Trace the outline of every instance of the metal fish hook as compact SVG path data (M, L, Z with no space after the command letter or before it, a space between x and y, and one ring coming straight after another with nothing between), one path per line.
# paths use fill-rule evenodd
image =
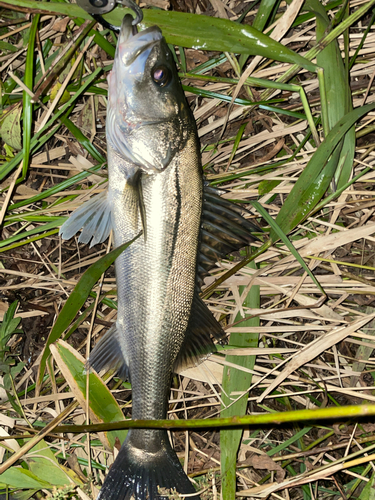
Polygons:
M133 10L136 15L135 19L132 22L133 26L135 26L142 21L143 17L143 13L139 6L132 0L77 0L78 5L91 15L94 19L102 24L105 28L110 29L116 32L120 32L120 27L115 26L109 23L101 17L103 15L113 10L116 6L116 4L120 4Z

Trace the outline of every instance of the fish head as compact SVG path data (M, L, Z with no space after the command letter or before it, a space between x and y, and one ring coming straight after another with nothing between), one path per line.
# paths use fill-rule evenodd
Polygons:
M154 26L133 35L132 16L126 15L122 23L113 66L109 79L107 122L107 141L120 156L136 165L146 173L156 173L165 169L170 163L178 151L183 148L187 140L189 131L195 123L184 95L172 55L159 28Z

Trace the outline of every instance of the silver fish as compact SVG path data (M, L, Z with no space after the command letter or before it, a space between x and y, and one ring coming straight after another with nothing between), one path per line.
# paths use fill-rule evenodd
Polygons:
M79 241L93 245L104 241L112 229L116 247L128 241L143 231L142 235L118 257L115 264L118 294L118 314L116 323L97 344L90 355L89 364L96 370L116 368L120 377L130 380L132 385L132 419L166 419L172 372L200 362L216 349L211 338L221 339L225 333L199 297L199 289L204 277L220 257L253 241L251 233L256 227L241 216L242 210L219 196L219 192L203 183L200 154L195 122L185 98L171 53L159 29L156 25L133 36L130 16L124 16L112 71L109 78L107 133L109 184L107 192L93 197L74 212L61 229L61 236L67 240L83 228ZM200 499L170 444L166 430L131 429L99 493L99 500L145 499L166 498L158 488L175 489L181 495L188 494L194 499Z

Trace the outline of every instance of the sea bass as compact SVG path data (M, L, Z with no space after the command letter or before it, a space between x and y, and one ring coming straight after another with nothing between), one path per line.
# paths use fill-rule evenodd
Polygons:
M258 229L241 216L242 210L219 196L218 192L203 182L200 154L195 122L183 92L172 56L159 28L155 26L134 35L131 27L132 17L127 15L123 21L109 83L106 132L107 136L109 183L107 191L90 199L74 212L61 229L62 238L68 239L82 229L79 241L93 245L104 241L112 230L116 247L143 233L115 261L118 296L118 313L116 323L97 344L90 355L89 365L96 370L115 368L123 379L130 379L132 386L132 419L166 419L172 372L200 362L216 349L211 338L221 339L225 333L198 295L204 277L220 257L255 240L250 232ZM148 500L166 498L166 491L176 490L179 494L200 499L170 444L166 430L131 429L99 493L99 500Z

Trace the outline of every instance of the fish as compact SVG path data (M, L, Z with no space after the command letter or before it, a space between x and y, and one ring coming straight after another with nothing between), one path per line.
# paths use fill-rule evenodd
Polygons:
M97 343L91 353L87 364L96 371L116 369L120 378L132 382L132 419L166 419L172 374L201 362L216 350L215 341L224 338L223 329L204 303L199 294L204 279L220 258L255 241L259 228L243 216L245 210L222 197L223 191L210 186L203 177L200 148L195 121L182 89L173 57L159 27L153 26L134 34L129 14L123 20L108 85L108 102L106 126L108 165L108 190L92 197L71 214L59 231L63 239L69 239L81 230L79 241L93 246L106 240L112 230L116 248L141 234L115 261L118 304L117 321ZM196 500L200 498L171 445L166 431L161 429L130 429L99 493L98 500L140 500L167 499L167 490Z

